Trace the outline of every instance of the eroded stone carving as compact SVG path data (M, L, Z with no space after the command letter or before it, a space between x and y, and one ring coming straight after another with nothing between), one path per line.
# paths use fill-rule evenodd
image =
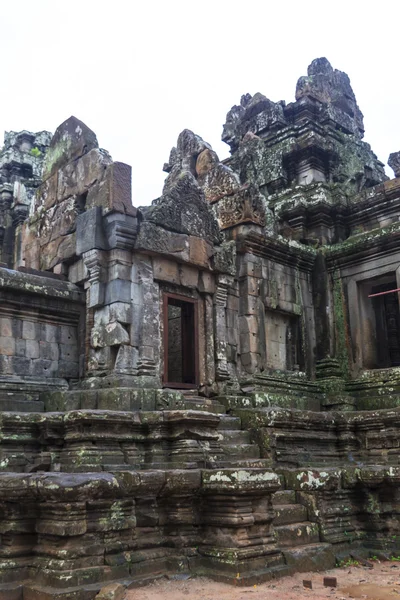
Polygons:
M391 153L388 160L388 164L392 169L394 171L395 177L400 177L400 152L393 152L395 153Z

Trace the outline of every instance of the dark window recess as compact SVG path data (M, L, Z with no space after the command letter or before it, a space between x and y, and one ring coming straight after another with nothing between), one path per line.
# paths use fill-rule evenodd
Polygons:
M178 297L170 295L164 295L164 385L167 387L196 387L197 383L197 347L196 302L183 300Z
M75 205L76 210L77 214L82 214L86 209L86 204L88 193L87 191L82 194L76 196Z
M373 305L376 321L377 359L379 368L384 368L394 366L400 366L400 329L399 306L398 293L395 292L372 298ZM372 288L371 293L375 294L395 289L398 287L395 281L390 283L378 286Z

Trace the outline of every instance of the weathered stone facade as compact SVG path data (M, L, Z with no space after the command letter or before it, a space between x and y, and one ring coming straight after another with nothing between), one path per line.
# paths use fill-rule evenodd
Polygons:
M7 133L0 158L0 598L87 600L110 580L132 585L174 571L204 574L240 584L254 582L290 572L335 566L336 559L354 553L398 552L400 475L400 319L397 289L400 285L400 206L399 151L388 159L397 177L391 181L364 139L363 120L347 75L320 58L314 61L297 83L295 103L273 102L261 94L245 95L229 112L222 132L232 155L222 163L209 144L192 132L184 129L164 166L167 176L161 196L148 207L133 207L131 195L131 169L100 148L95 133L73 116L54 133Z

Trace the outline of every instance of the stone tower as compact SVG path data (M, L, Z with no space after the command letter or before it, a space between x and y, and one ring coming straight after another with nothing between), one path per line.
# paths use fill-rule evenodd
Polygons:
M52 135L48 132L33 133L28 131L14 132L5 132L3 147L0 151L0 196L1 200L0 211L0 261L12 267L14 259L13 255L15 232L16 227L26 219L36 190L41 183L43 160Z

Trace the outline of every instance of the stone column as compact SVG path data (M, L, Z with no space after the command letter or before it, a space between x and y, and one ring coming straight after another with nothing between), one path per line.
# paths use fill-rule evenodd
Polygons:
M82 254L82 259L89 275L88 279L85 283L86 295L86 325L85 352L86 372L90 366L91 354L95 351L90 349L90 339L91 333L94 323L94 316L95 308L101 307L104 302L104 295L103 270L106 263L105 252L98 250L91 250ZM110 360L102 356L96 356L96 363L102 366L107 370L110 366Z
M240 343L239 350L241 357L241 364L245 371L252 374L259 370L261 361L261 354L263 350L263 346L260 342L260 335L262 328L261 324L258 319L259 313L259 299L260 295L259 284L259 278L254 276L247 275L239 280L239 335Z
M161 364L159 360L161 343L160 337L159 314L159 286L154 282L152 262L151 258L146 256L140 256L137 265L136 281L133 282L133 310L134 314L133 321L131 342L134 347L138 343L139 351L139 357L137 365L137 369L138 376L144 376L143 384L152 387L160 387L160 373L157 369L157 364Z
M225 275L221 275L218 277L214 305L215 327L215 346L216 368L216 381L223 381L229 379L229 374L227 366L227 327L226 316L228 291L233 282L233 277Z
M10 209L13 199L13 187L9 184L3 184L0 188L0 262L6 263L9 268L13 266L11 263L12 261L14 238L14 227L12 221Z
M333 313L328 274L326 266L326 262L323 254L319 252L317 255L312 273L312 295L314 311L315 335L315 365L317 379L324 379L328 377L339 377L342 375L338 361L335 355L334 344L332 338L332 325L331 321ZM311 362L309 355L306 359L308 364ZM304 328L306 331L307 323Z
M207 387L212 386L215 382L216 377L215 366L215 347L214 330L213 307L213 299L211 294L204 294L204 311L205 333L205 360L206 380L203 382L200 381L200 386L204 385Z
M104 305L104 284L102 281L102 272L106 262L106 258L104 252L99 250L91 250L87 252L84 252L82 256L84 264L88 270L89 276L86 289L87 291L87 307L92 308Z

